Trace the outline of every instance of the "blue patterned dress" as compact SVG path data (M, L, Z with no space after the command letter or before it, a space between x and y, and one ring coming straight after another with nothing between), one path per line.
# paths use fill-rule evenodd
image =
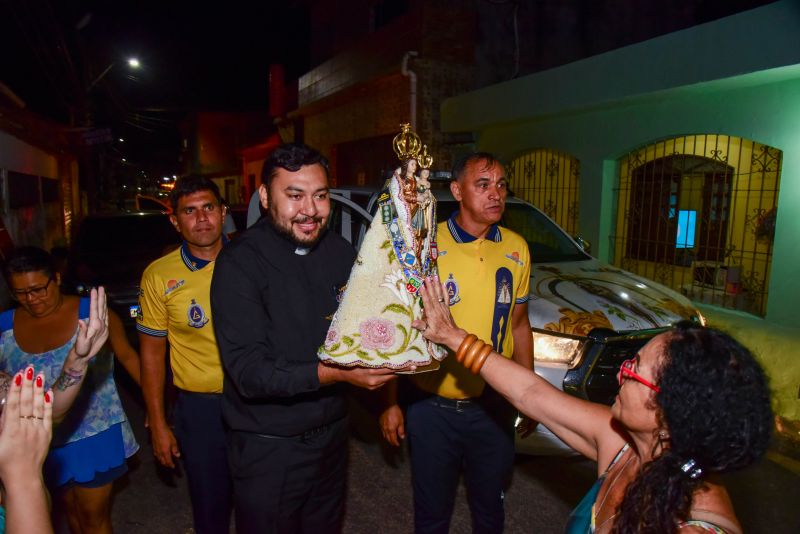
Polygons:
M139 449L122 406L113 377L115 355L105 348L90 361L87 374L78 396L63 421L55 426L51 449L47 459L45 469L49 483L59 487L70 482L78 484L90 483L98 474L123 467L126 459ZM44 373L45 389L51 388L61 372L66 358L77 337L77 331L65 345L40 354L28 354L17 345L13 330L14 309L0 314L0 369L13 376L30 365L34 366L36 372ZM79 318L84 319L89 316L89 299L82 297L79 308Z

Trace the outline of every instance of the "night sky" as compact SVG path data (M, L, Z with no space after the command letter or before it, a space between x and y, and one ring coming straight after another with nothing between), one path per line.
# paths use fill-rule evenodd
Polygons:
M176 123L193 111L264 111L268 109L268 71L270 63L284 64L288 81L310 70L308 12L313 0L227 0L210 3L194 0L0 0L0 80L19 96L32 111L72 126L111 127L114 137L129 139L124 149L130 160L145 161L161 158L175 167L180 141ZM639 9L639 0L616 0L625 13L637 15L638 40L759 5L770 0L648 0L646 9ZM509 58L508 14L496 13L506 2L491 0L478 4L489 17L487 35L496 37L482 44L485 57ZM562 0L544 0L520 5L547 8L542 16L550 17L543 26L559 36ZM602 36L603 26L589 30L599 35L595 52L628 44L627 35ZM522 74L560 63L535 62L548 56L546 51L531 47L522 58L532 62ZM566 56L554 55L564 61L579 59L580 44L587 36L575 33ZM535 35L536 11L527 14L522 8L523 36ZM125 63L128 57L137 56L143 67L131 72ZM499 69L489 68L487 82L493 82ZM575 16L583 2L563 12ZM314 31L333 33L323 25ZM586 2L585 6L601 6L602 2ZM580 25L572 24L570 32L582 29ZM100 79L101 75L112 62L114 66ZM326 42L326 34L316 41ZM343 0L336 6L348 6Z
M264 108L267 104L267 68L272 62L285 63L290 74L298 75L307 70L307 28L300 2L215 2L211 8L201 2L116 0L110 1L0 0L1 79L34 107L55 107L48 100L48 92L69 93L70 61L74 75L90 81L114 61L120 61L94 89L111 84L136 105L153 107L166 106L236 109ZM129 73L123 62L129 56L137 56L143 64L139 71ZM61 83L55 84L47 78L54 78ZM63 45L69 54L60 53ZM136 80L125 79L131 73Z
M18 95L31 110L67 124L70 120L70 109L79 106L83 95L88 94L95 124L113 126L115 137L146 138L149 145L175 142L175 118L193 110L265 110L268 105L268 68L271 63L283 63L287 70L287 80L308 70L308 29L302 1L214 2L210 7L198 2L165 0L153 1L112 0L108 1L0 0L0 80ZM127 67L125 59L131 56L139 58L142 67L134 72ZM112 62L114 66L87 93L86 89Z

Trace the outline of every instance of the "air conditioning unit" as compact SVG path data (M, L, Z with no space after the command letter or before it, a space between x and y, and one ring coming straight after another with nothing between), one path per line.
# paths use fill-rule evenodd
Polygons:
M694 284L704 287L723 291L733 294L739 293L741 286L740 282L741 272L741 267L737 266L725 265L718 262L708 261L693 261L692 266Z

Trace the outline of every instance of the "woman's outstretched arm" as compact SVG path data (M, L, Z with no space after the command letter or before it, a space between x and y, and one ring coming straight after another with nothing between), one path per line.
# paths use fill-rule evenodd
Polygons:
M480 369L480 374L492 387L506 398L521 412L543 424L572 448L595 461L601 444L619 448L624 444L624 439L612 428L612 417L609 407L574 397L557 389L540 376L491 350ZM413 326L421 330L425 338L444 345L456 353L469 334L454 323L447 304L446 291L438 278L427 279L420 291L423 300L425 315L423 320L414 322ZM476 351L477 355L470 360L475 361L483 351Z

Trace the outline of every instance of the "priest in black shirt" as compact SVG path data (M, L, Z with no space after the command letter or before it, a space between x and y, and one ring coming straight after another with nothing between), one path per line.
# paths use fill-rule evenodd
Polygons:
M289 144L277 148L265 162L259 194L267 215L226 247L218 257L211 288L211 302L216 335L225 372L222 413L228 429L228 454L233 478L236 524L238 533L338 532L341 528L346 475L347 439L346 405L342 381L374 390L395 377L393 370L328 366L317 361L317 349L323 342L356 255L348 241L325 229L330 211L326 160L315 150L305 145Z

